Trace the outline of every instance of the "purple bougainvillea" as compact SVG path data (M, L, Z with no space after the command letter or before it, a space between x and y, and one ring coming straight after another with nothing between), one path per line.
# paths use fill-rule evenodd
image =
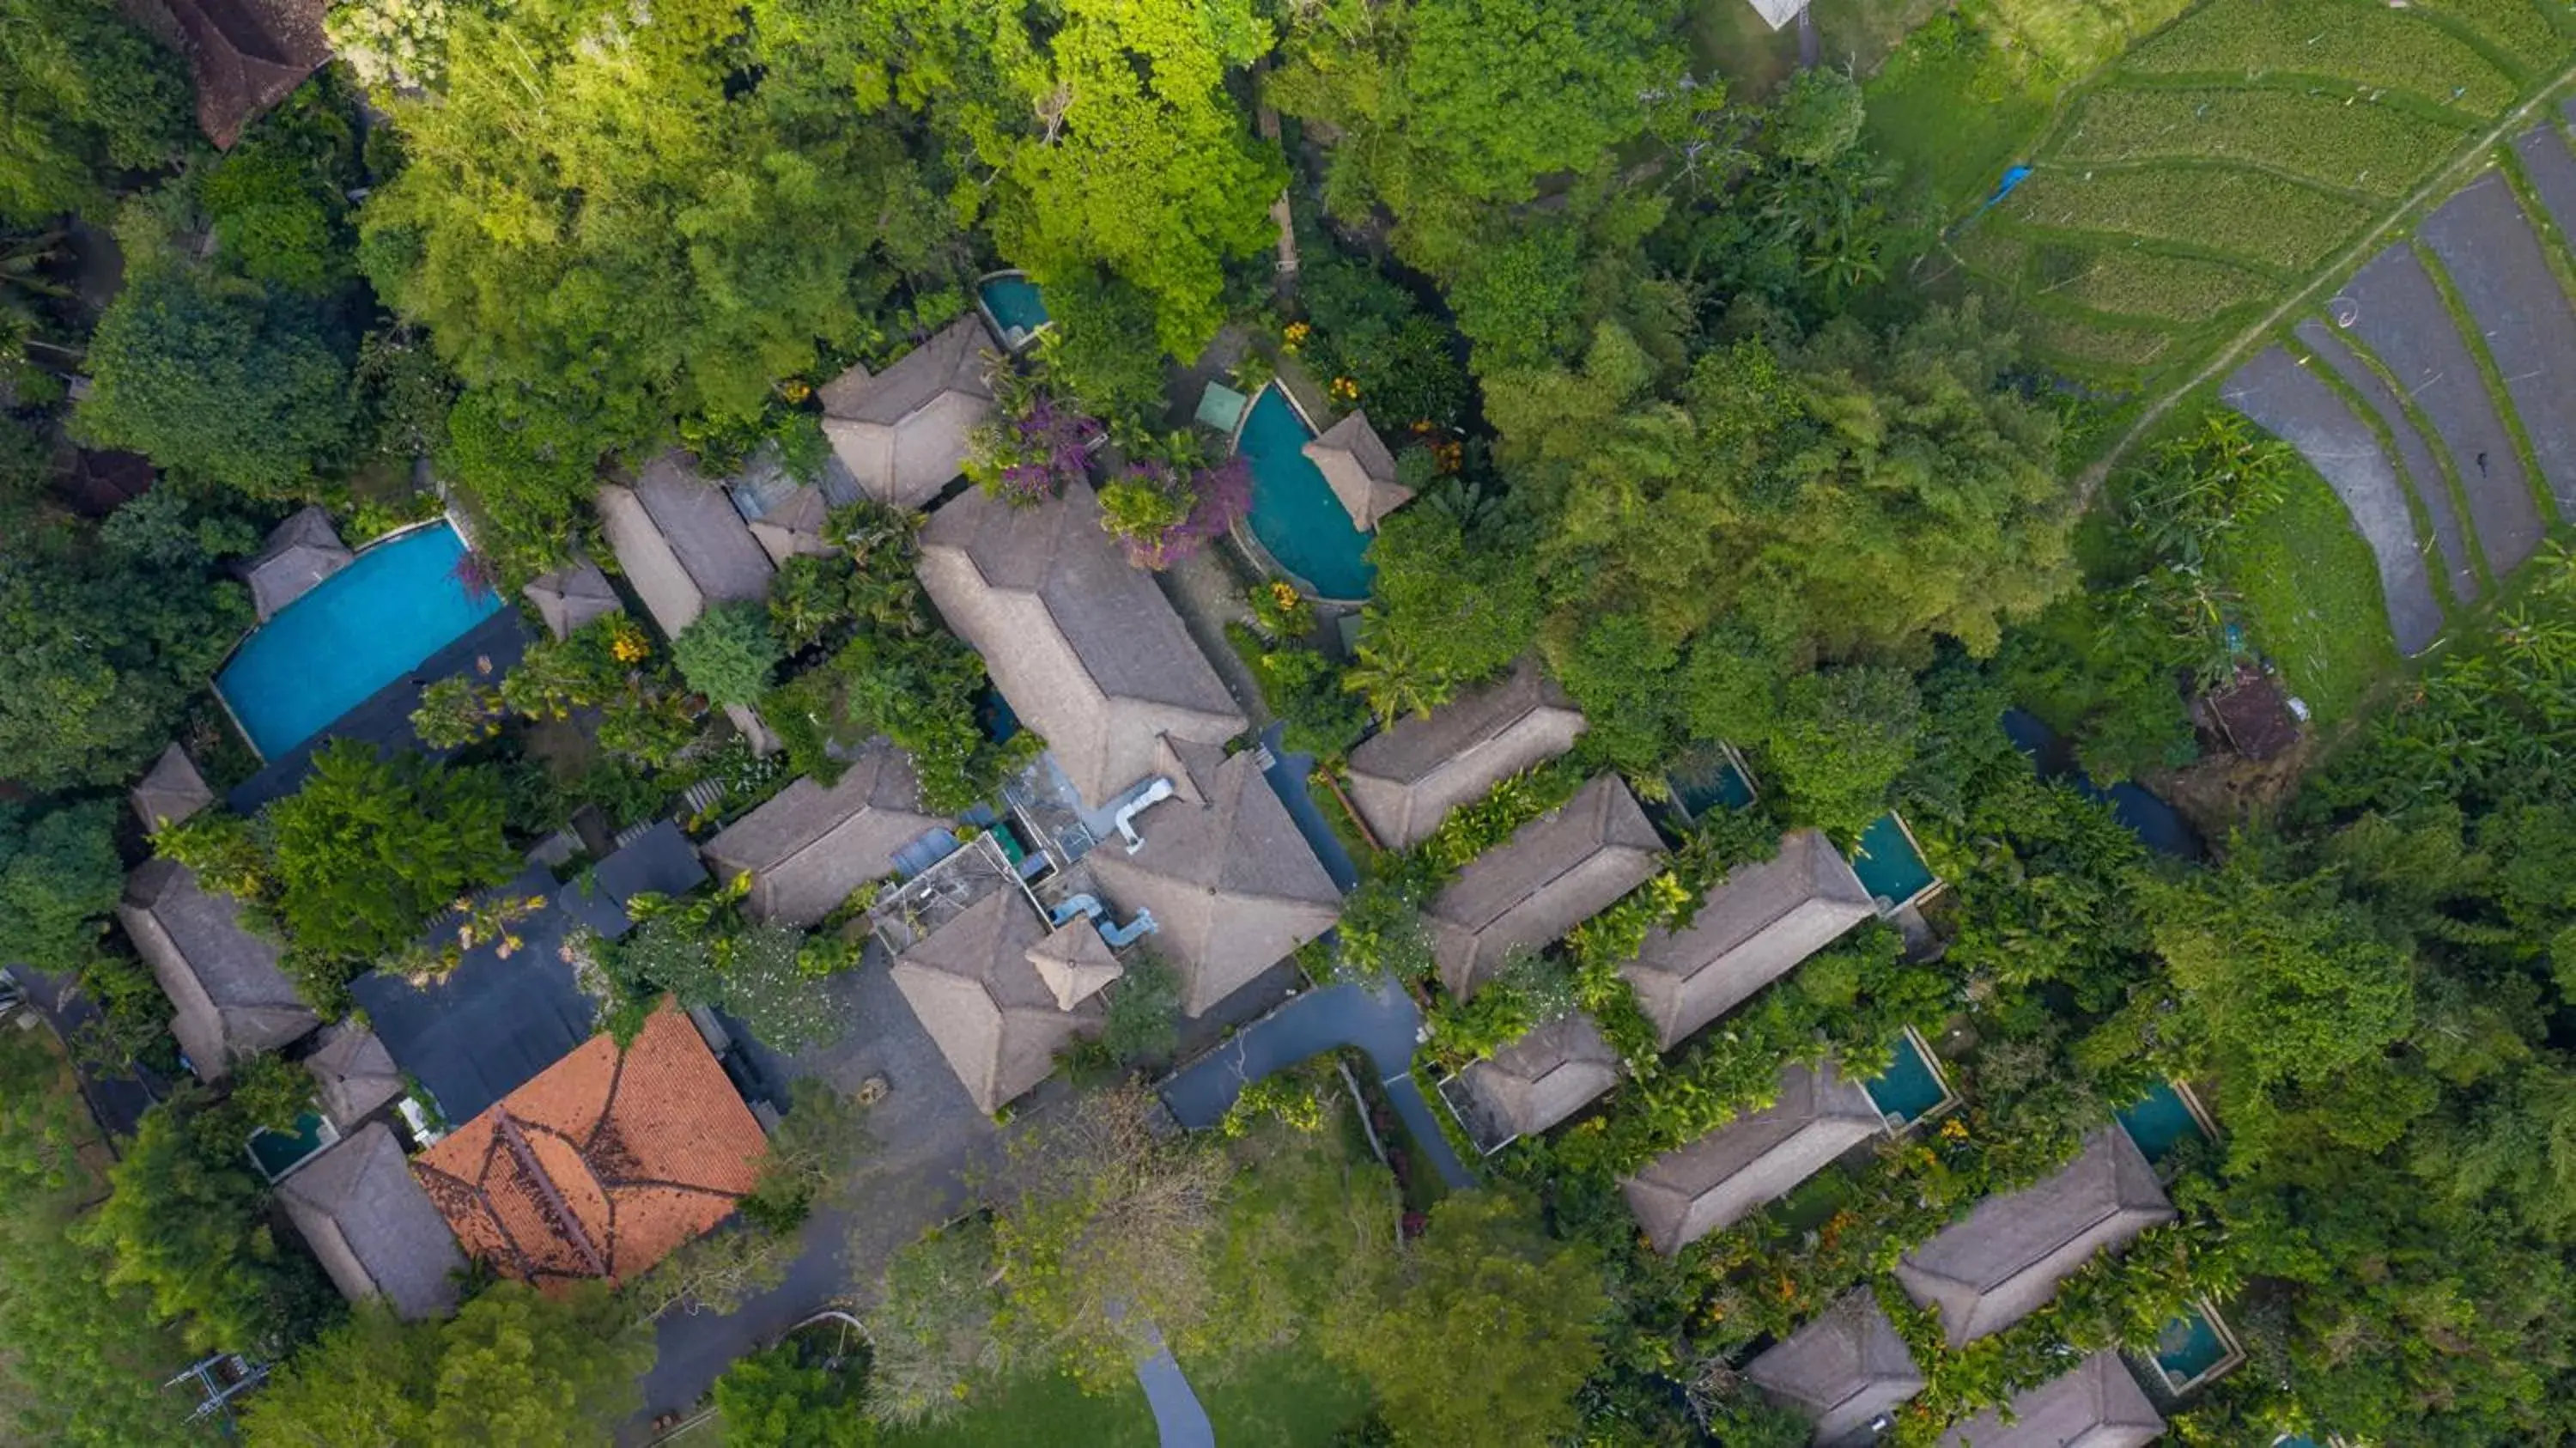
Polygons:
M1170 466L1158 462L1130 464L1130 480L1150 480L1170 493L1185 490L1189 508L1183 519L1152 538L1123 537L1131 564L1158 571L1196 554L1211 540L1225 533L1249 511L1252 480L1247 462L1238 454L1215 466L1194 471L1184 486Z
M491 561L481 553L469 549L459 554L450 568L450 577L471 597L479 598L498 594L497 570Z
M1105 433L1100 421L1038 389L1031 390L1026 406L1007 418L992 460L992 481L997 493L1016 503L1032 503L1056 496L1068 482L1085 477L1089 451Z

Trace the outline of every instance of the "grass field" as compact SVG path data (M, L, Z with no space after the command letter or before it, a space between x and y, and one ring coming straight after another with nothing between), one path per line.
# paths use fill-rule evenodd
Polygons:
M1328 1448L1337 1434L1359 1422L1369 1410L1366 1387L1310 1353L1288 1349L1252 1358L1227 1370L1185 1360L1182 1367L1209 1414L1219 1443L1229 1448ZM1019 1376L997 1386L970 1411L944 1424L884 1435L882 1448L1028 1448L1039 1443L1084 1448L1157 1448L1159 1437L1143 1392L1130 1380L1108 1393L1087 1396L1072 1379L1048 1374Z
M2515 97L2520 85L2469 44L2427 16L2361 0L2213 0L2128 54L2122 67L2145 74L2204 74L2258 82L2269 76L2333 79L2404 92L2484 118L2498 114Z
M2179 322L2199 320L2247 307L2268 297L2278 285L2278 278L2239 265L2134 249L2044 245L2035 248L2030 279L2035 295L2074 305L2096 313Z
M2251 641L2276 661L2291 689L2308 703L2320 724L2347 718L2376 679L2398 668L2374 560L2330 486L2303 462L2283 504L2231 543L2224 572L2239 596Z
M2042 171L2014 194L2010 213L2017 225L2054 232L2106 233L2168 243L2292 270L2313 267L2370 220L2372 212L2362 203L2263 172L2214 166L2154 166L2084 171L2061 169Z
M2202 159L2238 161L2288 173L2331 187L2396 200L2421 176L2467 141L2473 130L2465 120L2369 100L2362 96L2246 88L2126 86L2092 91L2078 103L2058 136L2053 158L2064 165Z

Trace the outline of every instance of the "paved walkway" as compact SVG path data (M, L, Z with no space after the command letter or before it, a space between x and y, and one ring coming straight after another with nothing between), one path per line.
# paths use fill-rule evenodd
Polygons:
M1219 1123L1247 1084L1341 1046L1358 1046L1376 1066L1382 1086L1417 1144L1452 1189L1471 1189L1477 1181L1452 1148L1430 1106L1414 1084L1409 1070L1421 1023L1419 1012L1406 994L1391 982L1374 988L1344 983L1310 991L1242 1031L1222 1046L1167 1080L1160 1089L1164 1100L1184 1127L1201 1130Z
M1216 1440L1210 1418L1156 1329L1152 1332L1155 1354L1138 1362L1135 1372L1156 1420L1162 1448L1215 1448Z

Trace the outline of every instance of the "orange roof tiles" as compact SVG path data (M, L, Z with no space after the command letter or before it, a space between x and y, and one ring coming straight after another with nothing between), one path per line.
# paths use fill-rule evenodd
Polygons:
M600 1276L628 1280L725 1218L754 1183L767 1143L756 1121L684 1013L666 1005L623 1052L607 1034L595 1037L415 1159L414 1170L469 1254L506 1276L542 1284Z

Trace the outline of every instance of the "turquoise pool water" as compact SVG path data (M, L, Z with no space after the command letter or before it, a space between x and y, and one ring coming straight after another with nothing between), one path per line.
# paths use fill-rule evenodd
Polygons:
M1886 1072L1863 1086L1883 1114L1896 1116L1902 1123L1911 1124L1948 1098L1940 1077L1911 1036L1899 1036L1894 1063Z
M1370 538L1358 530L1320 472L1301 450L1315 435L1275 385L1264 389L1253 403L1238 438L1238 450L1249 459L1253 476L1253 497L1249 520L1253 533L1276 560L1326 599L1357 600L1368 598L1374 570L1364 555Z
M2117 1117L2149 1162L2160 1162L2185 1140L2197 1140L2204 1136L2201 1126L2172 1084L2163 1084L2143 1100L2117 1113Z
M1754 793L1749 782L1721 750L1696 751L1666 775L1674 802L1693 820L1713 808L1739 809L1753 801Z
M440 522L371 548L266 622L244 641L218 675L216 686L263 759L275 760L309 739L377 691L393 683L503 607L497 595L470 591L453 573L466 545L452 527Z
M1910 840L1894 812L1880 817L1863 834L1851 862L1859 882L1875 896L1900 906L1938 881Z
M2177 1387L2191 1383L2218 1365L2227 1355L2227 1347L2205 1315L2196 1308L2166 1324L2159 1334L2155 1356L2157 1364Z
M297 1119L295 1132L291 1134L260 1128L250 1137L249 1148L261 1169L273 1181L298 1163L322 1149L321 1131L322 1117L308 1110Z
M979 294L984 306L1004 332L1007 341L1014 331L1032 335L1050 321L1038 287L1022 275L1005 275L987 279L979 284Z

